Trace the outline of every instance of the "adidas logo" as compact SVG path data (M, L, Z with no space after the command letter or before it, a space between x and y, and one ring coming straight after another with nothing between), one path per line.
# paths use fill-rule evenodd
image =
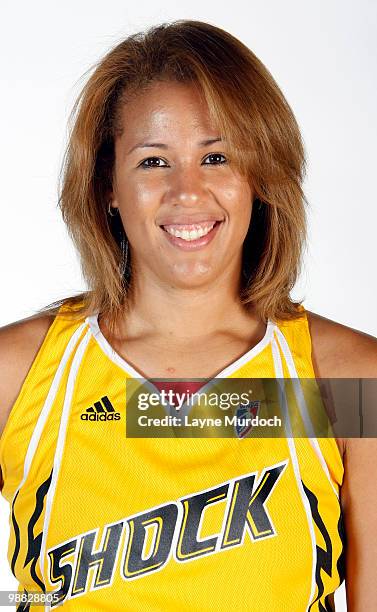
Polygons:
M100 421L119 420L121 416L119 412L116 412L108 397L104 396L98 401L94 402L94 406L87 408L85 412L81 414L81 420L94 421Z

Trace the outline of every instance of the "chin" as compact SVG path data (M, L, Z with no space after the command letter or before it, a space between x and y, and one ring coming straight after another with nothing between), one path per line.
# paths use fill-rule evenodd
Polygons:
M171 277L171 282L178 286L187 288L200 286L216 277L215 271L211 265L203 262L190 263L192 264L182 263L180 264L176 263L173 265Z

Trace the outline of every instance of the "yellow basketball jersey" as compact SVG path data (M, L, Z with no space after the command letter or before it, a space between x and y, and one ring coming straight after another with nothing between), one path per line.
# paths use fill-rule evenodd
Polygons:
M286 419L286 436L253 437L253 429L235 437L128 437L126 384L143 377L114 351L100 331L96 314L78 322L59 315L55 318L29 372L14 405L0 441L0 459L4 482L2 494L10 503L10 535L8 558L21 592L54 592L54 598L44 607L83 611L102 610L138 612L189 612L261 611L294 612L334 610L333 594L344 579L344 532L339 493L343 478L343 463L334 437L291 437L292 420ZM311 341L305 309L301 307L304 317L288 322L269 322L263 340L212 379L290 378L292 396L306 429L312 425L301 379L315 378L311 358ZM198 407L186 408L187 419L201 412ZM42 610L40 606L20 604L18 610Z

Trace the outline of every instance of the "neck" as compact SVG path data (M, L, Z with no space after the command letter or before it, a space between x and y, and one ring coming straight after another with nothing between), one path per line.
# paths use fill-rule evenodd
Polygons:
M260 323L259 319L242 305L239 298L239 276L230 283L228 278L217 278L210 284L204 286L192 288L180 288L158 282L150 278L146 279L140 274L134 280L129 293L127 313L117 323L117 329L119 334L124 337L144 332L159 336L179 342L186 340L192 342L209 336L223 330L242 330L246 320L250 323L254 319L256 324Z

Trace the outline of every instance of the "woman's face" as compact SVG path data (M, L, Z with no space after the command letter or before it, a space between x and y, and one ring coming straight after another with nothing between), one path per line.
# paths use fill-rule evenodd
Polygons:
M219 140L220 134L210 121L205 101L194 85L172 82L157 82L122 108L123 133L115 141L115 160L112 205L118 208L130 244L132 263L137 276L141 275L169 286L185 288L202 286L216 279L227 278L229 274L239 276L242 259L242 246L251 218L253 192L246 178L241 176L233 166L226 142Z

